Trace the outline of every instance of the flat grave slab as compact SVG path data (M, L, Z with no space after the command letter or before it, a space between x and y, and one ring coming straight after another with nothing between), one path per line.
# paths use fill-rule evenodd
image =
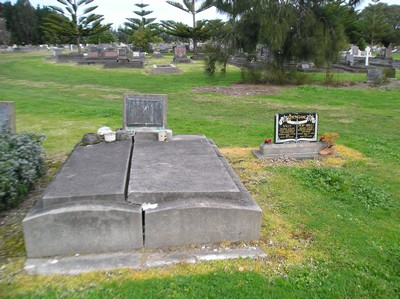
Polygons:
M258 239L261 225L261 210L213 143L204 136L187 135L174 137L169 141L163 142L136 137L132 140L127 140L84 146L78 144L46 190L43 196L25 218L23 224L27 258L41 258L49 256L68 256L76 254L106 253L143 248L164 248L181 245L214 243L226 241L248 241Z
M103 143L85 146L77 145L69 157L46 190L42 198L44 207L69 202L78 202L84 200L107 200L125 202L125 192L126 178L128 171L132 140L124 140L119 142L109 143Z
M209 198L240 199L240 191L213 149L208 139L203 136L176 136L172 142L157 142L146 140L135 140L128 191L128 202L141 204L146 203L158 203L171 200L179 199L200 198L198 197Z

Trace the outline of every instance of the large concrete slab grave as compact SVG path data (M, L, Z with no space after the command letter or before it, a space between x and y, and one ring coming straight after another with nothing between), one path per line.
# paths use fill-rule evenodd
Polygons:
M111 142L102 142L98 144L86 146L77 145L45 191L42 197L24 219L23 224L27 258L42 258L50 256L67 256L128 251L145 247L150 249L195 244L209 244L227 241L249 241L258 239L261 225L261 210L213 142L201 135L180 135L171 137L167 142L147 138L143 134L135 135L133 139Z

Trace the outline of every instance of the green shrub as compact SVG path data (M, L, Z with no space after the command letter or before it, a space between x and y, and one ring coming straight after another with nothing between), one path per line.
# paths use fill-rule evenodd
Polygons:
M13 134L8 130L0 127L0 211L8 208L17 206L22 196L28 192L33 185L45 172L45 160L44 162L45 153L40 144L44 137L31 133L24 133L19 135Z

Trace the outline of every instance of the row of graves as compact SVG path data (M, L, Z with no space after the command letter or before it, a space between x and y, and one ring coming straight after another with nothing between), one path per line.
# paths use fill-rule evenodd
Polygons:
M105 68L144 68L146 61L145 54L137 51L131 51L127 48L113 49L105 49L107 50L92 48L87 53L84 57L83 61L78 62L78 64L85 64L89 65L94 64L103 64Z
M104 68L145 68L147 61L145 52L133 51L128 48L115 49L111 48L106 49L102 48L91 48L84 54L72 53L64 55L62 54L61 50L55 50L54 55L56 58L56 62L60 63L65 62L75 62L81 65L91 65L100 64L104 66ZM154 74L167 74L180 72L180 70L174 65L180 63L191 63L192 59L187 56L186 47L184 46L177 46L173 48L175 54L171 63L172 64L154 64L151 73ZM159 52L153 52L152 58L163 58L164 56Z

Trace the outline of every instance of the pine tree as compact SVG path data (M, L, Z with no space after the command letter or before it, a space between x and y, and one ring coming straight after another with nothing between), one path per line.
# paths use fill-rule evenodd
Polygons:
M101 25L101 24L104 19L102 15L91 13L99 6L92 6L85 8L84 7L95 0L56 0L65 7L50 6L55 12L46 19L45 28L49 32L58 34L62 36L75 38L79 54L81 51L81 46L80 46L82 38L108 31L112 24Z

